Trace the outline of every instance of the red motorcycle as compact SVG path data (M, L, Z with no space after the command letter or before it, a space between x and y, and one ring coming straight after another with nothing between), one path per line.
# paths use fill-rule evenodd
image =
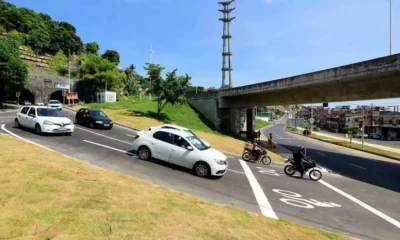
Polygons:
M242 155L242 159L246 161L253 161L258 163L262 163L261 162L265 165L269 165L271 163L271 159L267 154L267 150L263 148L258 146L259 145L254 146L253 143L249 142L246 142L245 144L244 151Z

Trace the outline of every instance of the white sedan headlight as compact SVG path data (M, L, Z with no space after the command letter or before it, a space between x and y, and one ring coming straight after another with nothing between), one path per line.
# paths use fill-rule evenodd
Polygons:
M220 165L224 165L225 163L225 161L223 160L218 159L214 159L215 162Z
M45 125L53 125L53 122L46 120L42 123Z
M104 124L103 123L102 121L96 121L96 123L100 124Z

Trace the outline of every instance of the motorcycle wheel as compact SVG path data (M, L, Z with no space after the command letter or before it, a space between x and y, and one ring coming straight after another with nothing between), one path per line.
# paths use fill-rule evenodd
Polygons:
M314 169L310 171L309 176L311 180L317 181L321 179L322 178L322 174L321 171L317 170L318 169Z
M284 171L286 175L290 176L294 175L296 171L295 170L293 165L287 165L286 167L285 165Z
M268 165L271 164L271 160L272 161L270 157L268 156L263 156L261 159L261 160L264 165Z
M247 151L242 154L242 159L246 161L249 161L251 159L251 155L249 151L248 153Z

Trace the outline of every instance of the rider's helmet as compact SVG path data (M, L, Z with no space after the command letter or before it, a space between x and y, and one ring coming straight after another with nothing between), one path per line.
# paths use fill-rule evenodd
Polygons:
M301 152L304 152L304 148L305 149L303 145L301 145L300 147L299 145L299 150L297 151Z

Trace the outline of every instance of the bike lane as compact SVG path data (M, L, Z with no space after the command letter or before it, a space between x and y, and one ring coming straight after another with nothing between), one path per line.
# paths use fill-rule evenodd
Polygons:
M320 183L310 180L307 174L304 179L286 176L283 170L283 166L272 165L266 166L256 164L248 163L249 166L264 192L270 203L278 218L284 220L288 220L314 227L322 228L331 231L340 232L357 238L378 240L383 239L398 239L399 229L371 212ZM333 177L339 179L340 175L332 176ZM330 176L332 174L322 173ZM298 176L297 172L294 176Z

